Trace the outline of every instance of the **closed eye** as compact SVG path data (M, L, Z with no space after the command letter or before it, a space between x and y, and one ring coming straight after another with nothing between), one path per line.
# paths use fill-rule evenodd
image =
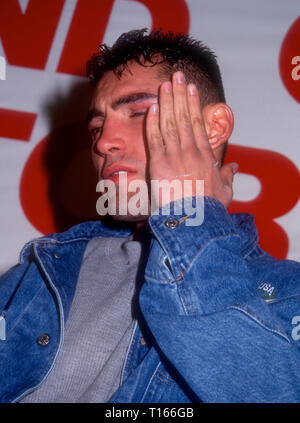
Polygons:
M91 131L89 131L93 140L94 140L100 136L102 132L102 126L100 127L95 127L91 129L89 130Z
M130 115L131 118L142 116L145 116L147 112L147 110L146 110L139 112L135 112Z

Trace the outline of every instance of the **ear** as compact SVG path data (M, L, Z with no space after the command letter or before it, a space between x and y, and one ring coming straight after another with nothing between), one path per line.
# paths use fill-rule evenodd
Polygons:
M202 111L206 130L209 142L213 150L225 143L228 140L232 133L234 125L234 117L232 111L230 107L224 103L218 103L205 106Z

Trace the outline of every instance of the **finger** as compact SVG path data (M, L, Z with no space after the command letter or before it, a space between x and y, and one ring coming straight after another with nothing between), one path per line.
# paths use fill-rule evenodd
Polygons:
M166 150L174 148L178 148L179 144L179 138L174 112L172 85L170 81L166 81L161 85L160 90L160 95L159 99L160 103L160 110L159 123L161 132L166 148Z
M189 84L187 89L188 95L188 101L190 116L196 144L201 152L213 163L215 162L214 155L207 136L201 105L200 99L199 92L195 84Z
M150 106L147 114L146 125L146 136L150 155L157 152L164 152L164 145L163 140L159 126L159 105L155 103Z
M229 163L225 165L220 169L220 172L223 183L231 188L233 183L234 176L237 172L238 170L238 164L236 163Z
M182 72L179 71L174 73L172 78L173 86L174 107L174 111L176 120L177 129L179 136L180 144L183 146L194 144L195 142L191 119L189 110L187 90L187 86L185 78Z

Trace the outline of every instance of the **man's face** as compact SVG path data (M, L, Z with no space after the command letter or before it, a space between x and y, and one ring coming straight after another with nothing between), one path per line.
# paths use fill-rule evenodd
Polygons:
M132 180L147 180L147 151L145 135L145 121L148 108L157 101L159 87L163 80L158 75L159 65L152 67L144 67L133 61L122 74L120 79L112 72L107 72L100 81L94 93L89 113L89 122L88 127L92 137L92 154L93 162L98 172L98 179L110 179L115 185L117 189L117 196L116 200L117 210L115 218L123 220L144 220L140 217L128 216L118 216L118 190L120 173L127 176L128 185ZM128 201L135 193L128 193Z

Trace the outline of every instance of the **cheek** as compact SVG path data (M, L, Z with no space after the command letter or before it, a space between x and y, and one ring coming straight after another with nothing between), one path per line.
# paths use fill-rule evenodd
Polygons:
M139 122L138 124L134 125L130 128L130 133L128 133L128 136L129 144L127 148L128 155L134 156L143 162L146 162L146 147L145 126L143 122Z
M140 142L135 142L134 149L132 153L132 155L139 159L141 162L145 163L147 159L146 153L145 144L143 140L137 140Z

